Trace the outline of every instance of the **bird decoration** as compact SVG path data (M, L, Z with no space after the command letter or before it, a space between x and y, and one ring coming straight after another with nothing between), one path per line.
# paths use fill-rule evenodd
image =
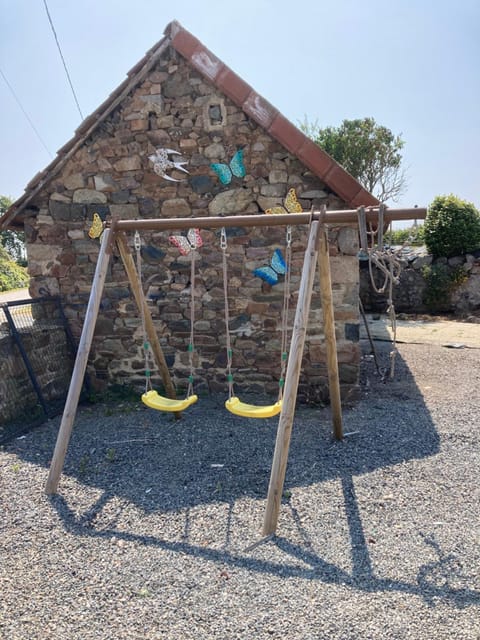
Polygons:
M167 180L179 182L177 181L181 181L166 174L173 168L188 174L189 172L183 165L188 164L185 162L176 162L168 156L176 155L181 156L181 152L166 148L157 148L154 154L148 156L148 158L153 164L153 169L156 174Z

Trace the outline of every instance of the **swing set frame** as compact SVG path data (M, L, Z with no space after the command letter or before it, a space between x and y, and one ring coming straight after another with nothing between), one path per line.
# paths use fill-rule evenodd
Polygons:
M343 436L342 415L335 332L327 230L327 224L358 223L358 210L327 211L323 205L320 210L303 213L267 215L263 214L165 219L122 220L114 218L105 223L93 282L64 410L45 488L47 494L56 494L73 427L109 264L114 245L118 248L136 303L144 319L145 328L168 398L176 399L175 390L142 288L126 236L126 231L167 231L194 228L261 227L310 225L290 346L290 350L283 393L283 400L278 425L262 531L262 536L270 536L276 533L288 458L302 360L315 275L318 268L327 355L328 376L334 437L339 441ZM426 208L409 209L385 209L383 219L385 224L395 220L424 219L426 215ZM373 224L378 222L378 206L365 209L366 220Z

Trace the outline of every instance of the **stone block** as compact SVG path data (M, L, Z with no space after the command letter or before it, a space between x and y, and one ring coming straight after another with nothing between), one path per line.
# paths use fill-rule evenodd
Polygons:
M285 184L268 184L266 185L262 185L260 189L261 196L272 197L277 197L276 204L281 204L281 200L278 200L278 198L283 199L286 194L286 189Z
M356 256L334 256L330 257L331 275L332 284L340 283L343 284L354 284L359 282L359 273L358 258Z
M130 125L131 131L134 132L148 130L149 125L149 121L144 118L140 118L142 119L135 119L131 120Z
M204 148L204 155L211 160L217 160L224 159L226 155L225 149L223 145L219 143L214 143Z
M424 266L428 266L432 264L433 258L431 255L426 255L424 256L420 256L414 259L412 263L411 264L412 267L417 270L421 270Z
M182 150L189 151L197 150L198 145L196 140L189 138L180 140L179 146Z
M102 192L91 189L76 189L73 194L73 203L83 204L96 203L103 204L107 202L107 196Z
M80 173L76 173L68 176L63 179L63 183L67 190L72 190L81 189L85 187L85 180L84 176Z
M359 247L359 241L358 232L357 228L351 227L342 227L339 231L337 240L339 249L342 254L354 256L358 255Z
M52 219L56 222L63 221L68 221L71 216L71 205L66 203L50 200L49 204L49 208L51 216L50 222L47 218L47 223L50 224ZM47 217L43 216L42 216L42 220Z
M121 219L131 219L139 217L139 210L137 204L111 204L110 207L110 212L112 216L117 217Z
M191 214L191 210L190 206L186 200L181 198L175 198L173 199L167 200L162 204L161 211L162 216L171 218L180 217L187 217Z
M57 201L57 202L70 203L71 201L71 197L63 195L64 194L58 193L52 193L50 197L50 200Z
M114 163L114 167L116 171L120 172L131 171L136 171L141 169L141 161L139 156L134 155L129 157L123 158Z
M111 175L104 174L102 175L95 175L93 179L94 179L95 189L97 191L110 192L114 191L118 188L116 184Z
M272 170L269 174L268 179L270 184L278 184L276 183L286 184L287 182L288 176L287 171L283 170Z
M243 212L250 205L252 198L252 192L248 189L241 188L237 189L230 189L216 195L210 203L208 208L210 216L217 216L223 214L231 214Z

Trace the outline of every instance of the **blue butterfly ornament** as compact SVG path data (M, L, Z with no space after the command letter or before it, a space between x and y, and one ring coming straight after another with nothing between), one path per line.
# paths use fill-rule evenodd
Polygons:
M246 169L243 162L243 149L239 149L233 156L228 164L222 163L212 163L210 166L218 176L222 184L226 185L230 183L233 177L242 178L246 176Z
M278 275L285 275L287 271L287 266L280 249L276 248L274 252L269 265L265 265L255 269L252 274L259 277L266 282L271 285L278 283Z

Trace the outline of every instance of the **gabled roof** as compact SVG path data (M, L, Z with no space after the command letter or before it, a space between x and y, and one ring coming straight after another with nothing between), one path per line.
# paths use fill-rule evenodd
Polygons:
M307 167L351 207L379 205L379 201L361 186L359 182L293 124L201 43L198 39L180 25L176 20L166 26L163 38L149 50L141 60L129 71L125 80L93 113L82 122L72 139L61 148L52 162L29 182L24 193L5 213L0 219L0 227L16 226L14 220L32 201L35 197L63 167L70 158L96 130L96 129L145 77L168 46L172 46L190 64L264 129Z

